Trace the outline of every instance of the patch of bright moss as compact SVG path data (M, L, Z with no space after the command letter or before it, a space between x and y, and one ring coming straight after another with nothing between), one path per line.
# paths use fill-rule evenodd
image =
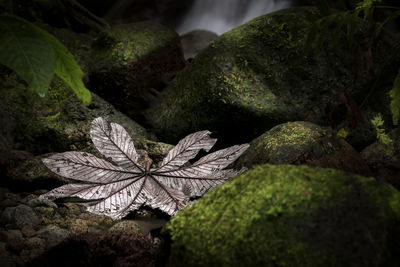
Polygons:
M377 183L374 179L348 174L337 170L285 165L267 165L256 167L211 192L191 206L180 212L169 224L173 242L170 266L394 266L396 248L394 242L399 235L400 203L400 193L388 185Z
M293 164L299 162L308 153L312 151L318 158L329 151L323 151L323 146L318 143L330 141L331 143L338 140L330 138L328 131L319 126L310 122L298 121L296 122L289 122L275 126L271 129L255 139L250 143L250 147L238 161L238 166L245 166L249 167L254 165L266 163L277 164ZM339 148L339 144L331 145L331 147L336 149Z
M177 38L176 33L165 28L155 23L141 22L143 23L137 23L116 27L110 30L105 30L94 42L93 46L95 53L92 54L93 60L97 65L101 65L109 67L121 67L139 60L152 54L153 52L168 46Z

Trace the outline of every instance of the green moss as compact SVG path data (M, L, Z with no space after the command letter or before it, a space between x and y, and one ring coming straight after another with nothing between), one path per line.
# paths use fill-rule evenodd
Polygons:
M250 167L254 165L266 163L277 164L296 164L304 162L304 158L311 153L317 158L321 158L324 154L328 154L339 149L340 147L338 140L331 136L327 130L313 123L301 121L291 122L278 125L263 134L255 139L250 143L250 147L238 161L236 166L243 166Z
M335 170L285 165L276 166L264 165L255 168L216 189L191 206L179 213L168 226L171 231L173 242L170 266L349 266L378 266L391 261L390 254L391 230L399 222L400 208L400 194L389 186L377 183L371 178L358 177Z
M0 133L4 142L3 146L12 147L15 149L25 150L35 154L40 154L57 151L58 152L74 149L82 150L89 149L93 150L89 135L90 123L96 117L101 116L108 117L109 120L123 125L134 139L137 144L143 143L147 134L144 129L118 112L109 104L95 95L93 95L93 100L90 107L84 106L68 88L66 84L57 78L54 79L45 97L41 98L31 89L18 79L16 75L12 74L1 77L0 82L0 93L1 97L0 102L0 123L2 126ZM139 146L140 149L143 145Z
M94 41L93 46L95 53L93 53L93 62L109 67L109 68L118 66L122 67L147 57L157 50L167 47L173 40L177 38L176 34L172 31L167 30L157 24L143 22L145 23L137 23L118 27L102 32L100 36Z
M316 9L307 7L282 10L256 18L218 37L212 44L197 55L193 62L186 69L179 73L169 86L161 94L159 106L152 106L147 115L160 139L170 143L178 141L180 137L190 132L205 129L217 131L222 135L230 135L234 132L240 137L234 142L247 142L276 125L283 122L306 120L321 125L327 124L324 108L331 105L344 88L356 99L363 99L368 93L372 78L365 69L360 68L360 77L356 84L348 85L354 75L349 67L355 62L354 54L343 45L328 47L323 51L313 51L308 55L305 50L305 40L310 25L314 22ZM386 58L393 57L385 52L391 49L382 49L381 56ZM328 34L320 37L327 43L333 38ZM372 134L369 140L374 140Z
M284 124L276 126L265 134L260 137L258 145L260 146L264 146L263 149L270 150L275 150L282 146L291 146L296 145L305 146L315 142L316 138L319 138L327 134L319 126L311 123L305 122L289 122Z

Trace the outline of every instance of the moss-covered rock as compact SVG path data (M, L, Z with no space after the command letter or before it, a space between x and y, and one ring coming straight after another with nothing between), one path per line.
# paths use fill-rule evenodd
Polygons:
M367 165L358 153L344 140L337 137L330 131L310 122L299 121L297 122L290 122L278 125L274 127L251 142L248 150L237 161L236 166L246 166L248 169L254 165L258 165L266 163L277 164L307 164L315 166L334 168L367 176L372 175Z
M185 59L193 59L198 53L209 45L212 41L218 37L216 33L205 30L194 30L185 34L180 37L182 45L184 55Z
M162 84L162 78L163 74L176 71L182 69L185 64L179 37L177 33L161 25L154 22L147 21L124 25L120 25L104 31L93 41L92 48L92 57L90 71L89 75L90 79L90 90L97 93L126 114L131 117L139 116L141 110L145 108L152 97L149 91L152 88L159 88Z
M399 190L400 190L400 127L397 127L388 133L388 136L392 139L393 151L392 149L393 154L391 155L387 148L379 141L377 141L364 149L360 154L365 161L369 166L373 172L375 177L381 180L389 183Z
M315 168L304 166L282 165L266 165L258 166L212 191L197 202L179 213L169 224L173 241L170 266L397 266L399 262L400 212L400 193L391 186L377 182L373 179L354 175L331 169Z
M147 134L145 129L118 111L111 105L93 93L91 105L87 106L82 104L64 82L57 78L54 79L45 97L41 98L15 75L7 70L3 69L0 78L0 146L15 149L28 151L34 154L41 154L51 152L61 152L71 150L81 150L90 151L94 150L89 136L90 124L93 119L99 116L106 117L109 121L121 124L133 138L139 148L143 148Z
M161 102L148 110L148 117L161 139L167 142L174 142L187 133L202 129L207 129L232 138L231 143L240 143L249 141L277 124L289 121L307 120L322 125L329 125L326 113L332 111L334 119L343 120L347 116L342 97L347 93L360 104L371 88L372 79L364 65L359 64L358 80L353 83L354 75L351 68L356 58L356 54L346 47L345 39L337 45L328 45L323 50L312 50L308 56L305 50L306 36L315 18L316 9L303 7L283 10L256 18L218 37L207 49L203 50L185 70L177 74L175 79L160 96ZM381 66L387 67L383 73L387 81L393 81L397 70L381 63L393 58L389 44L380 43L376 52L375 66L378 72ZM329 44L334 37L327 31L321 38ZM364 135L368 135L370 140L374 138L372 125ZM337 106L337 110L328 110Z

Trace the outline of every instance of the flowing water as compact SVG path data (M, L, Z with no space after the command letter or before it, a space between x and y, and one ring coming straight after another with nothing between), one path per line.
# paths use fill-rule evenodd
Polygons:
M176 29L178 33L183 34L196 29L205 29L216 33L221 34L255 17L281 9L285 8L290 6L290 0L195 0L191 9L185 17L181 25Z

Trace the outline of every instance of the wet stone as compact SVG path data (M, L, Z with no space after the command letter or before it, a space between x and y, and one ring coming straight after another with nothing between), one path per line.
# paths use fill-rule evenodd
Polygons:
M46 240L47 245L45 246L48 248L52 247L57 245L70 236L71 234L70 232L55 225L49 225L44 228L38 231L37 236Z
M3 211L0 218L0 223L7 228L12 228L13 219L15 212L16 207L6 207Z
M17 252L23 250L25 247L26 246L25 241L23 238L19 237L14 237L9 239L6 245L6 250L13 251L13 252Z
M44 239L37 237L32 237L28 239L27 239L26 243L26 247L29 249L44 249L46 245L46 243Z
M49 218L53 216L54 214L54 209L50 207L35 207L34 210L39 216L43 216Z
M27 196L20 201L22 204L28 205L30 204L28 204L31 200L39 198L35 195L33 194L31 194Z
M75 204L69 203L65 203L64 205L68 208L68 212L72 215L78 216L81 212L81 207Z
M78 234L87 233L88 231L88 222L84 220L80 219L73 219L69 221L69 231L73 234Z
M23 226L21 230L21 232L23 235L23 236L27 237L31 237L35 235L36 233L36 231L32 228L28 226Z
M139 224L137 222L129 220L124 220L126 221L121 221L112 226L109 230L110 231L117 231L132 232L138 234L143 234L143 230Z
M22 238L22 233L18 230L8 230L6 231L1 231L0 234L0 241L7 242L8 242L8 240L15 238Z
M16 207L14 216L15 224L20 229L24 226L28 226L32 228L36 228L39 223L39 220L32 208L28 206L24 205L20 205Z
M35 197L30 199L25 203L29 206L32 207L32 208L41 206L46 207L58 208L57 207L57 205L53 202L47 199L43 199L38 197L34 195L30 195Z

